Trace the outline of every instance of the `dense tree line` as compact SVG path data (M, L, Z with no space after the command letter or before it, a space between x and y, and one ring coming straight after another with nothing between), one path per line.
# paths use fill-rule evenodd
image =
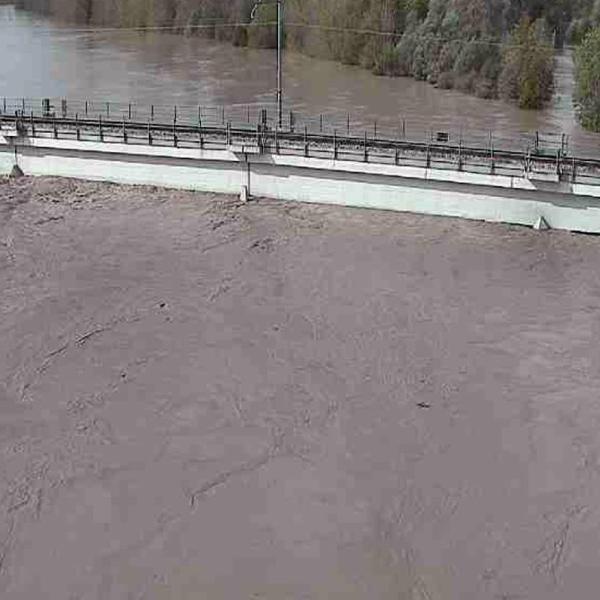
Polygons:
M577 51L576 56L577 83L576 87L575 100L579 118L585 127L594 131L600 132L600 26L587 34Z
M286 0L286 45L294 50L347 63L360 65L382 75L408 75L445 88L455 88L484 97L503 97L530 108L541 107L551 96L553 81L553 48L568 43L580 43L595 26L600 25L600 0ZM239 24L248 21L255 0L20 0L23 6L95 25L145 26L166 25L243 45L271 47L275 44L275 32L273 27L222 27L218 25L200 30L196 26L213 20ZM274 20L274 5L267 5L258 12L257 20L265 22Z

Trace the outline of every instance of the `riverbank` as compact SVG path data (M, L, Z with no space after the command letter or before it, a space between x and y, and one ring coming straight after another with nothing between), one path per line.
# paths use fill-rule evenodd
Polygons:
M84 598L262 598L373 598L424 597L447 600L520 596L538 600L584 597L599 584L593 548L600 533L597 416L594 390L598 389L598 238L452 220L264 201L242 205L230 197L52 179L23 179L0 182L0 503L0 595L8 600Z

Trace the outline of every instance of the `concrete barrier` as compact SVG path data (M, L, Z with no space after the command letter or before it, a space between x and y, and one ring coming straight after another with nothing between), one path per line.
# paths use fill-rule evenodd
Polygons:
M409 212L534 226L541 217L551 228L600 233L600 186L567 183L556 180L531 180L527 178L498 175L315 158L278 154L259 154L256 148L232 147L226 150L213 150L41 138L24 138L5 132L0 138L0 173L9 174L16 163L25 174L69 177L129 184L143 184L239 195L243 193L277 199Z

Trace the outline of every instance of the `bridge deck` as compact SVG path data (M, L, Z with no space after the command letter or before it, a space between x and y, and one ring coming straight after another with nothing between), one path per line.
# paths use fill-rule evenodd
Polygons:
M33 137L83 140L108 143L123 143L178 147L221 149L226 148L246 152L299 155L309 157L379 163L483 173L492 173L558 181L581 182L600 185L600 158L571 156L563 149L551 151L533 146L521 151L511 148L447 142L394 139L382 136L376 137L309 131L307 126L303 131L273 128L267 123L255 126L248 124L202 125L204 124L144 122L122 119L61 117L31 114L26 116L18 112L12 115L0 113L0 124L5 136Z

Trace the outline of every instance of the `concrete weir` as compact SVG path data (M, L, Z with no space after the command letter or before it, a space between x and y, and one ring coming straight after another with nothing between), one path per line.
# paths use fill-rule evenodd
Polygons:
M272 153L251 145L231 145L223 149L176 147L131 143L30 137L5 129L0 134L0 174L9 175L16 166L27 176L56 176L105 181L127 184L143 184L254 197L268 197L276 199L408 212L525 225L594 233L600 233L600 185L560 181L559 176L533 177L460 171L455 169L443 169Z

